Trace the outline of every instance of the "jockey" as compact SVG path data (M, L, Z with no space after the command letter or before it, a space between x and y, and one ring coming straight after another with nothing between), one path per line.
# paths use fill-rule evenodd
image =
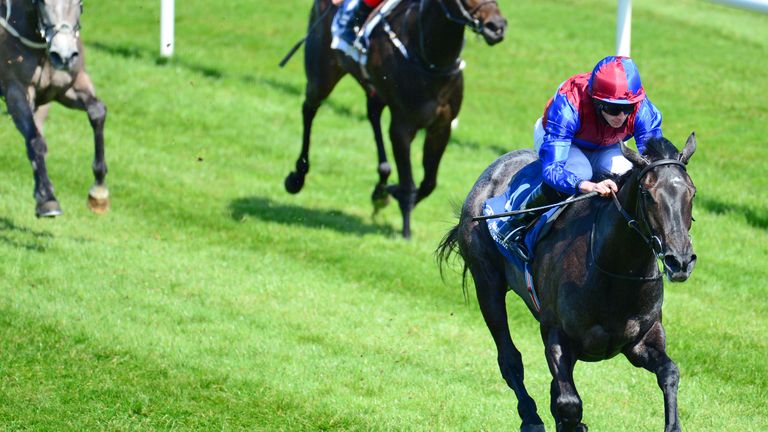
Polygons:
M597 192L600 196L607 197L619 190L617 184L612 179L592 180L609 174L623 174L632 168L632 164L622 155L619 143L634 137L638 152L643 155L647 139L662 136L661 125L661 113L646 96L637 67L630 57L610 56L599 61L592 71L573 76L562 83L547 104L542 117L534 124L534 146L542 162L542 181L521 204L521 209L538 207L556 202L566 196L582 193ZM535 213L526 213L510 218L506 225L504 237L508 246L514 252L528 256L522 241L525 228L536 217Z
M371 11L381 4L383 0L332 0L333 5L338 5L342 4L339 11L336 19L339 26L338 32L335 32L334 39L338 38L340 40L334 42L332 48L339 49L346 52L346 47L352 46L357 35L357 30L363 25Z

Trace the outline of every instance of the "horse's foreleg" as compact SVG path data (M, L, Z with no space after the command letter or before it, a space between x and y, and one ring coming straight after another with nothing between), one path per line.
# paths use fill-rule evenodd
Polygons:
M377 169L379 177L379 181L376 185L372 194L372 198L375 214L382 208L388 204L389 198L386 188L388 178L391 173L391 167L388 162L381 127L381 118L385 105L381 98L374 93L367 94L367 111L368 119L372 127L376 144L378 161L378 165Z
M52 217L62 214L61 208L54 194L54 188L48 176L45 160L47 153L47 143L35 123L33 107L25 87L15 82L10 82L6 90L6 102L7 108L17 128L24 136L28 158L32 166L35 184L33 195L36 201L36 217Z
M310 166L309 161L309 153L311 130L313 120L319 108L319 104L313 103L306 98L302 106L303 128L302 147L301 152L295 164L295 171L290 172L284 182L284 186L289 193L294 194L300 192L303 187L306 175L309 171Z
M537 408L535 402L528 393L524 383L524 368L521 355L511 339L505 302L506 290L505 282L500 274L487 266L477 265L470 265L470 269L476 288L479 305L486 323L496 344L498 365L503 378L516 395L518 401L517 408L519 416L522 420L521 431L526 432L544 432L543 423L537 412Z
M399 181L398 185L392 185L388 186L387 190L398 202L402 214L403 224L402 234L404 238L410 238L411 234L410 227L410 217L416 202L417 192L413 178L410 156L410 150L412 141L417 131L415 126L410 125L393 113L389 132L392 144L395 161L398 172Z
M451 134L450 119L433 125L428 128L426 133L423 158L424 177L418 189L417 202L425 198L431 194L437 185L437 176L439 164L447 146Z
M637 367L642 367L654 373L657 378L657 382L663 393L665 413L665 432L677 432L681 430L678 413L677 398L679 379L679 371L677 365L666 355L666 341L665 332L661 322L656 322L637 344L628 348L624 353L630 362Z
M553 327L541 330L545 340L545 353L553 379L551 384L550 395L550 410L556 422L558 432L587 432L587 427L581 422L583 413L582 402L575 386L573 379L573 372L576 361L576 356L571 347L569 339L560 329Z
M88 193L88 204L90 209L96 213L105 213L109 208L109 192L104 180L108 171L105 159L104 142L104 125L106 120L107 110L105 104L96 97L94 87L90 78L85 72L79 72L71 88L58 99L60 103L71 108L86 111L94 134L94 159L92 165L92 171L94 175L95 181Z

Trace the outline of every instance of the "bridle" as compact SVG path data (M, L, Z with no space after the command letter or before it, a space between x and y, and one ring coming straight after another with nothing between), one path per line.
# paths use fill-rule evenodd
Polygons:
M497 0L485 0L476 5L470 10L467 9L462 0L453 0L453 4L455 5L459 12L458 16L451 12L442 0L438 1L447 19L449 20L470 28L474 33L482 33L484 26L482 22L474 16L481 8L489 4L497 4Z
M641 238L646 245L653 253L656 258L661 259L665 272L666 270L666 264L663 259L663 245L660 236L655 232L648 221L646 201L650 194L649 190L643 186L642 179L651 171L660 166L674 165L680 167L686 172L686 165L678 159L667 158L658 160L650 163L641 170L634 178L637 183L639 207L640 223L623 208L614 193L611 194L612 199L618 211L627 222L628 226L634 230ZM659 279L663 277L663 273L658 270L655 276L640 277L620 275L603 269L597 262L594 252L596 226L598 218L597 215L593 221L592 231L590 237L590 252L592 257L592 261L598 270L605 274L618 279L647 281ZM640 228L641 222L645 229Z
M497 4L497 0L485 0L476 5L470 10L467 9L462 0L452 0L453 4L458 11L458 15L450 10L446 5L444 0L435 0L440 6L445 16L448 20L469 28L476 33L481 34L484 29L484 24L474 16L481 8L489 4ZM441 70L434 64L426 58L424 40L424 34L421 20L423 15L424 4L425 0L420 0L418 8L418 17L417 21L419 32L419 57L429 73L442 76L449 76L460 72L463 68L463 62L459 59L449 68Z
M79 38L80 26L79 20L73 25L67 22L55 24L46 23L42 18L42 14L38 12L38 32L42 38L46 41L47 44L50 44L52 39L59 33L63 31L67 31L72 34L73 34L76 39ZM36 8L44 0L33 0L32 3ZM80 0L79 5L82 15L83 7L83 0Z

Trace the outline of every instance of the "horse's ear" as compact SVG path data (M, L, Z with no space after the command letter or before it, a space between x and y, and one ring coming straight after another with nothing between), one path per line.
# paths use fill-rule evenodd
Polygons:
M650 162L637 152L629 148L625 143L626 142L621 141L620 144L621 151L625 158L627 158L635 167L642 168L648 165Z
M690 136L689 136L687 140L684 148L680 155L680 161L687 165L690 158L696 150L696 143L695 132L692 132Z

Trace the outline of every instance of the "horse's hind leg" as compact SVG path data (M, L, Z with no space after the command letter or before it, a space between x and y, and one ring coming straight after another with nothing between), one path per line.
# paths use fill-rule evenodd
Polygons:
M657 322L643 338L639 343L625 350L625 355L632 364L638 367L642 367L656 374L657 382L663 393L665 412L665 432L681 432L681 427L679 421L677 402L677 398L679 379L679 370L675 363L670 359L666 353L665 331L661 323Z
M105 182L107 171L104 149L104 136L103 131L106 118L106 105L95 96L95 89L89 76L84 72L80 72L77 76L73 85L58 101L69 108L82 110L87 113L94 135L94 158L92 166L95 181L88 193L88 206L95 213L105 213L109 208L109 192Z
M544 432L543 423L537 412L537 408L535 402L528 393L524 384L524 369L521 355L511 339L505 302L506 288L502 275L487 266L479 265L469 265L476 288L479 305L486 323L496 344L498 355L498 365L503 378L507 384L514 392L518 400L517 409L522 422L521 427L521 432Z
M391 185L387 187L388 192L397 200L402 214L403 224L402 234L404 238L410 238L411 234L410 225L410 218L412 211L415 206L417 193L413 178L410 156L410 150L412 141L417 131L416 127L409 124L401 117L392 112L392 120L390 126L390 139L392 144L395 161L397 167L399 180L397 185Z
M330 15L326 23L313 32L307 35L305 50L305 72L307 79L305 94L305 99L302 106L303 126L302 149L295 165L295 171L290 172L284 182L285 189L290 193L295 194L302 190L306 175L310 170L309 152L311 131L313 120L321 104L330 94L338 82L346 73L340 66L330 47ZM320 12L314 8L309 21L314 22ZM330 7L328 3L325 7Z
M386 151L381 128L381 116L386 105L374 91L367 94L367 112L368 118L373 130L377 149L379 182L376 185L372 194L372 199L374 207L374 214L387 205L389 200L389 196L386 189L388 177L391 173L391 167L387 160Z
M436 187L437 183L437 176L439 164L447 146L451 134L450 121L446 119L429 127L426 133L423 158L424 177L418 189L417 202L422 200L431 194Z
M553 378L550 391L550 410L556 422L558 432L585 432L589 429L581 422L583 412L582 401L576 389L573 379L573 372L576 361L576 357L571 348L569 338L557 328L542 329L542 334L545 339L545 352L549 367Z
M47 153L47 143L36 125L32 104L28 98L26 88L17 82L9 82L6 91L6 102L8 111L12 117L17 129L21 132L25 139L27 154L32 166L35 185L33 194L36 201L36 217L53 217L61 214L62 210L54 194L54 188L48 176L45 160Z

